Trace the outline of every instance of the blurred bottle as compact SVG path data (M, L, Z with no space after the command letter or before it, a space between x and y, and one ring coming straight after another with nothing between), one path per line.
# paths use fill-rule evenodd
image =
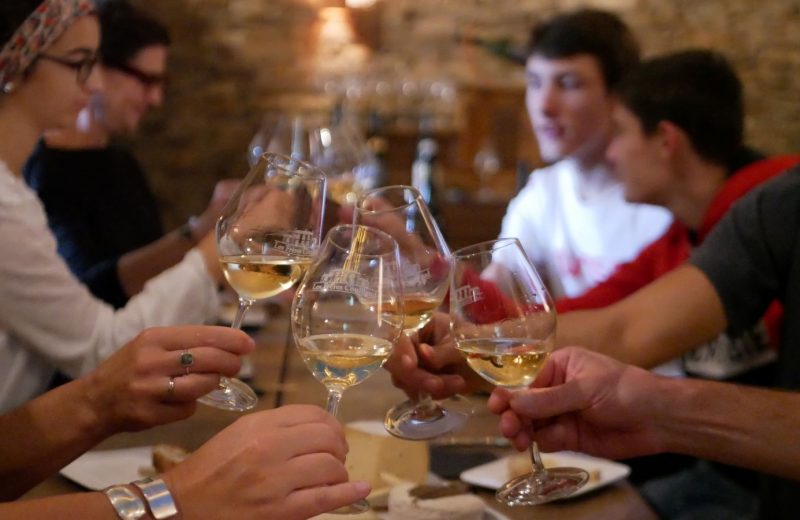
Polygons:
M417 144L416 156L412 166L412 185L419 190L430 209L432 215L439 221L443 194L443 174L438 164L439 144L433 136L431 130L429 117L423 116L420 120L420 138Z
M478 46L485 49L494 55L512 63L525 66L527 59L527 53L524 46L517 44L508 38L490 39L460 34L457 37L457 41Z
M384 133L384 128L383 119L379 112L375 109L371 109L368 114L367 131L367 146L371 152L373 157L373 161L371 166L374 170L373 176L375 188L387 185L389 181L387 162L388 141Z

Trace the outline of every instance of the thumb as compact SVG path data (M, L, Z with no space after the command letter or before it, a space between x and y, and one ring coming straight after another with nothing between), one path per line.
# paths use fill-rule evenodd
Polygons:
M287 498L287 509L291 518L308 518L352 504L357 501L366 498L370 491L370 487L368 483L361 481L355 481L335 485L307 488L295 491Z

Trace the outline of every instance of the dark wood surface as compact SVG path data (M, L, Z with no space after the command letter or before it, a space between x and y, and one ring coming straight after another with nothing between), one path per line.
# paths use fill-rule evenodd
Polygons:
M253 357L256 386L265 392L257 409L267 409L284 404L299 403L324 404L325 388L310 375L294 347L289 330L287 312L283 308L278 314L271 317L267 326L257 333L258 348ZM506 508L493 501L492 492L477 490L494 508L512 519L607 520L646 520L656 518L630 484L623 481L578 498L531 508ZM240 414L215 410L200 405L196 414L188 420L136 433L116 435L102 443L99 448L110 449L145 445L161 442L173 442L194 449L215 433L236 419ZM392 386L387 373L382 371L345 393L340 410L340 420L345 423L349 421L371 419L380 420L390 406L404 399L404 395ZM477 412L468 425L459 435L472 437L497 435L495 418L482 407L480 399L475 399ZM25 496L29 498L79 491L80 487L63 477L54 475ZM500 450L498 454L512 453L510 450Z

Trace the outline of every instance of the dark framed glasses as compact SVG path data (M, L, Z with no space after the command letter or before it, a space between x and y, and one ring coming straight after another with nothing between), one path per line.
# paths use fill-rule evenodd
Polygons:
M168 82L168 77L164 74L155 74L147 73L129 65L121 64L117 64L113 65L107 65L107 67L115 69L127 74L133 77L143 84L144 86L149 88L156 87L165 87Z
M91 73L98 61L98 56L95 54L84 57L83 58L73 59L44 54L40 54L38 58L53 62L76 71L78 85L85 85Z

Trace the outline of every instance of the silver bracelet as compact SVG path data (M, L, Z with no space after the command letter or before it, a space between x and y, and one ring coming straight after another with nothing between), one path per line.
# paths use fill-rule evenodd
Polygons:
M114 485L103 490L103 492L109 500L116 513L121 520L139 520L146 514L147 510L143 501L132 491L124 485Z
M178 513L176 505L172 496L164 481L159 478L153 478L149 477L144 479L133 482L142 492L149 506L151 514L156 520L160 520L170 518Z

